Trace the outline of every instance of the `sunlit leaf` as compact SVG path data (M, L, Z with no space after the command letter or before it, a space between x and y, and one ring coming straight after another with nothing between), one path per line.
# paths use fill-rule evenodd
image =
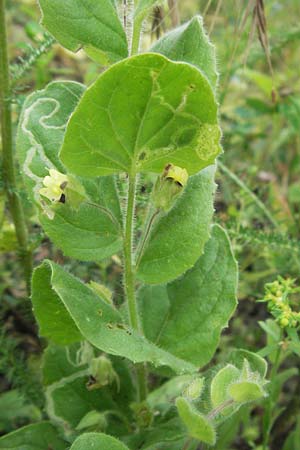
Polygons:
M174 61L182 61L187 62L195 66L202 71L210 82L214 90L216 87L218 76L216 62L215 48L211 43L203 27L203 21L201 16L196 16L190 20L190 21L166 34L154 44L151 50L164 55Z
M60 156L63 162L70 171L78 175L92 177L120 172L134 173L147 171L160 173L168 162L186 168L189 174L197 173L201 169L213 163L220 150L220 130L218 125L217 106L213 92L207 79L195 68L188 64L172 62L160 55L151 53L139 55L125 60L115 65L102 74L94 84L87 90L69 121Z
M119 19L115 6L111 0L101 0L101 2L94 0L64 0L63 2L59 0L39 0L42 13L42 23L55 38L65 47L74 52L82 48L94 59L104 64L107 64L127 57L128 53L128 47L125 32Z
M84 90L82 85L72 82L52 82L45 89L31 94L25 101L19 123L17 138L17 148L28 195L33 202L38 206L41 223L46 232L53 241L66 255L83 260L99 260L107 257L119 251L121 247L121 212L115 184L112 177L94 180L79 180L84 187L88 198L79 208L75 209L69 204L56 203L53 218L49 218L41 204L42 200L39 194L45 176L49 174L49 169L55 169L64 174L65 169L58 157L58 152L64 136L66 125L70 115L76 106Z
M34 312L40 327L40 333L54 342L65 345L85 339L97 348L110 354L126 357L135 362L149 361L155 366L168 366L178 373L193 372L197 369L193 364L178 358L158 347L136 332L130 329L123 321L121 314L92 290L77 279L66 272L59 266L49 261L46 261L36 269L33 276L32 297Z
M215 167L211 166L195 175L190 178L187 186L184 192L170 212L161 216L157 221L153 227L152 232L145 246L137 271L137 277L144 282L150 284L156 284L170 281L185 272L192 267L203 251L205 244L209 237L211 220L213 212L213 196L215 189L214 177L215 171Z
M162 348L201 367L210 361L217 347L222 329L226 326L236 306L237 272L237 267L227 235L219 226L214 226L212 232L212 237L206 244L203 254L196 263L194 267L180 278L164 286L143 287L140 291L139 305L145 333L147 337L158 344Z

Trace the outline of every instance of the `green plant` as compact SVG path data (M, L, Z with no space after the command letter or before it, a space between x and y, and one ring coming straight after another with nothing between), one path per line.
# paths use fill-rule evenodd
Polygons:
M14 156L13 155L13 131L11 109L11 89L10 82L9 65L7 49L7 40L5 16L5 1L1 0L0 5L0 105L1 127L2 149L2 168L1 179L8 204L10 213L14 224L20 256L23 264L28 293L30 293L30 283L32 268L32 253L29 242L27 226L23 207L17 187ZM2 227L2 219L1 221L1 229Z
M222 329L226 326L236 307L237 267L226 232L217 225L212 225L215 165L221 150L216 95L217 75L214 49L204 31L201 18L197 17L166 35L153 45L149 53L138 54L142 23L157 1L145 0L126 3L120 21L116 2L109 0L83 2L79 0L40 0L44 26L63 46L72 51L81 48L106 69L90 88L71 81L52 82L44 89L31 94L25 101L18 126L17 150L29 198L36 207L41 225L53 242L66 256L84 261L99 261L119 253L123 255L124 283L124 302L117 308L107 287L93 282L85 284L48 259L34 270L32 281L32 302L41 335L50 343L45 351L43 365L47 415L52 422L35 424L0 438L0 448L16 448L29 442L37 448L86 449L97 447L105 449L196 449L200 443L216 446L219 430L228 418L238 417L237 411L266 395L266 363L259 355L238 349L228 356L226 363L198 373L214 356ZM141 175L154 187L146 202L137 202L136 191ZM125 203L120 193L123 182L127 185ZM151 386L150 374L158 378L158 386ZM136 214L142 227L135 226Z
M268 357L272 365L270 376L269 395L265 402L265 407L263 421L263 450L268 449L272 434L273 426L278 418L285 419L280 421L288 424L291 410L283 408L278 408L279 397L283 384L291 378L299 374L299 368L295 367L280 369L292 355L300 356L300 343L298 334L300 313L294 308L297 304L297 295L300 291L299 287L295 286L295 280L289 278L285 279L279 276L276 280L265 285L265 295L261 302L266 302L273 319L268 319L264 322L260 322L260 325L267 335L267 345L259 353ZM280 426L285 426L282 422Z

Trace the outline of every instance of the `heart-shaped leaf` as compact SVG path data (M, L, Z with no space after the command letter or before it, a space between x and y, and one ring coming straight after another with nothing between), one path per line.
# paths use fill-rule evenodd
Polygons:
M115 183L112 177L94 180L88 180L80 179L80 183L84 186L88 199L77 210L66 204L56 203L54 217L50 219L41 207L42 200L39 194L45 176L49 174L49 169L55 169L62 173L66 171L58 157L58 152L64 136L66 125L70 115L76 106L84 90L82 85L72 82L52 82L45 89L32 94L25 101L19 123L17 138L17 148L24 179L29 197L39 208L41 223L46 232L53 241L66 255L83 260L99 260L107 257L119 251L122 245L121 232L121 212Z
M85 93L69 122L60 155L63 162L70 171L78 175L92 177L126 171L132 175L138 172L149 171L160 173L168 162L187 169L190 175L213 163L220 150L220 132L217 115L217 106L213 92L207 79L195 68L188 64L172 62L159 54L142 54L125 60L115 65L102 74L98 79Z
M86 450L90 449L109 450L130 450L126 446L116 439L108 435L100 433L85 433L76 439L71 448L71 450Z

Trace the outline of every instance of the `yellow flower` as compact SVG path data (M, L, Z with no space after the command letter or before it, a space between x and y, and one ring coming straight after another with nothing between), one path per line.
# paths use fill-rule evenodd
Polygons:
M178 166L175 166L171 164L170 164L166 166L164 175L166 179L170 179L173 180L181 186L183 187L187 184L188 178L188 173L186 169Z
M54 169L49 169L49 175L43 179L43 183L44 187L40 189L39 193L44 197L48 198L52 202L57 202L62 201L63 195L64 195L64 191L69 181L67 175L61 173Z
M163 210L166 212L171 209L179 195L183 192L188 180L188 174L187 169L176 166L172 164L167 164L164 169L162 174L157 180L152 193L152 201L157 209Z

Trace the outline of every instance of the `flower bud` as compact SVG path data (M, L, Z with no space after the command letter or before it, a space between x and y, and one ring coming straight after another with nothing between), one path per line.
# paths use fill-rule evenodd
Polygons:
M104 355L100 356L92 359L90 366L90 378L87 385L88 390L92 390L99 389L106 386L110 385L115 381L119 390L119 385L120 381L118 375L114 369L112 364L109 358Z
M161 209L166 212L171 209L179 195L181 195L187 183L188 179L188 173L186 169L175 166L172 164L167 164L161 176L157 180L152 193L152 201L154 205L157 209Z
M149 428L153 421L153 413L149 405L146 401L144 401L140 403L135 402L130 405L131 408L134 413L135 418L137 423L140 428Z

